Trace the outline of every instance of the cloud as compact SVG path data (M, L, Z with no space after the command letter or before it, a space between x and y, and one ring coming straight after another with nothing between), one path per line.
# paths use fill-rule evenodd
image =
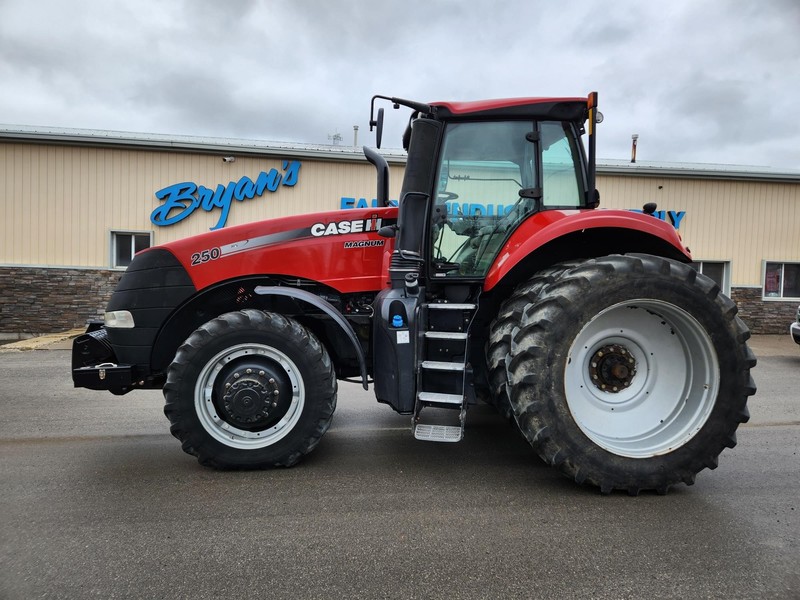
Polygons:
M793 0L756 4L739 0L719 4L677 0L667 4L624 0L605 7L586 0L570 2L415 0L376 2L365 0L313 3L282 0L226 3L197 0L170 3L142 0L134 4L110 0L80 0L76 2L8 0L0 4L0 76L6 84L0 103L0 119L8 123L325 143L337 130L349 143L353 125L359 125L361 142L373 139L366 134L370 96L379 93L426 101L521 96L582 96L597 89L606 119L600 130L599 155L610 158L628 157L632 132L640 134L639 159L761 164L800 168L800 135L793 125L794 89L800 76L800 6ZM409 112L387 114L386 144L397 147Z

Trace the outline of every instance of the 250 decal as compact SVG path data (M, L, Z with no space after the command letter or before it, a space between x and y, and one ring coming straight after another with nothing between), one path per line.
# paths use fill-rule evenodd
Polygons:
M191 254L191 266L196 266L214 260L221 258L221 251L219 247L215 247Z

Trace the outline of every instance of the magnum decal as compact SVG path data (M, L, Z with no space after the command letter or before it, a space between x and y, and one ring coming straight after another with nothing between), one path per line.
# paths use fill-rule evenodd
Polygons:
M346 249L355 249L375 247L381 247L385 245L385 240L381 239L382 240L370 240L348 241L344 242L343 247Z

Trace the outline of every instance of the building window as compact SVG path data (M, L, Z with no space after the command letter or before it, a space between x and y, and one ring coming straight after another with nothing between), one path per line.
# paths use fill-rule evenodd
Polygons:
M730 296L730 263L719 261L695 261L690 264L694 269L716 282L724 294Z
M152 234L149 232L122 232L116 231L111 233L111 244L112 268L124 268L131 264L134 254L151 246L151 238Z
M790 299L795 300L800 299L800 263L765 262L763 293L763 299L771 298Z

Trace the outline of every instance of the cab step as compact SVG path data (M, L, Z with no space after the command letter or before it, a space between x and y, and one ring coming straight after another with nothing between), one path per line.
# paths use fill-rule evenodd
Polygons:
M431 303L427 304L428 309L443 310L450 310L471 311L476 309L478 305L471 303L452 303L443 302L439 303Z
M463 440L467 406L469 402L467 395L472 379L472 369L467 360L469 332L477 307L475 303L453 302L431 302L421 306L419 322L421 331L419 351L417 357L417 393L412 428L415 439L436 442L458 442Z
M461 406L464 399L462 395L430 392L420 392L417 399L421 402L435 404L447 404Z
M463 427L443 425L423 424L415 424L414 431L414 437L419 440L441 442L460 442L463 438Z
M446 362L433 361L423 361L421 365L423 369L443 371L465 371L465 363Z
M424 337L429 339L450 340L467 340L469 334L462 332L436 331L427 331L424 333Z

